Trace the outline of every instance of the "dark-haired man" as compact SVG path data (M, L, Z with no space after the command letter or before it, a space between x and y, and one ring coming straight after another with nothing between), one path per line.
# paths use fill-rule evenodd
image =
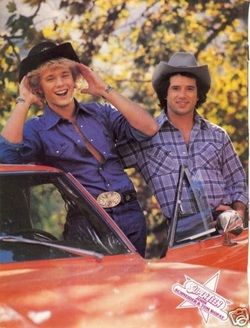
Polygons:
M189 169L192 179L201 182L204 189L207 200L212 212L219 212L234 208L243 219L248 200L245 174L241 163L226 132L220 127L207 121L197 113L197 108L205 102L207 93L210 88L210 75L207 65L198 65L193 54L184 52L176 52L167 63L163 61L158 64L153 75L153 86L159 99L163 111L157 119L160 128L159 132L149 140L120 146L120 152L126 166L136 166L155 195L165 217L170 221L173 216L175 199L180 166L184 166ZM182 190L181 204L183 214L192 212L189 187L187 183Z

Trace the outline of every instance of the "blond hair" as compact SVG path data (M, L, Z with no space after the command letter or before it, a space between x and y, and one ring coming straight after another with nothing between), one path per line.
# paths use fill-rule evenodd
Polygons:
M80 72L76 66L76 62L73 61L66 58L58 58L56 59L50 60L46 62L40 66L36 69L31 71L27 74L28 82L29 80L29 85L33 93L37 95L42 99L44 99L44 96L43 91L41 87L40 80L41 72L45 69L52 67L59 66L61 66L69 68L72 74L73 80L76 82L81 76Z

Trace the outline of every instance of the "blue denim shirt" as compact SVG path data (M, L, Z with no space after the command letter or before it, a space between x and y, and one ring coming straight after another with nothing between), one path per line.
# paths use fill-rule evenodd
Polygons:
M120 140L136 140L141 141L149 138L130 126L127 120L114 108L109 104L94 103L76 104L76 121L79 131L75 129L71 122L61 117L46 106L43 115L32 118L25 123L23 143L15 144L9 142L1 136L0 139L0 162L5 163L27 163L33 162L41 164L53 166L72 173L87 189L94 197L104 191L119 191L121 192L134 189L133 185L124 170L116 151L116 142ZM90 143L101 153L104 159L103 163L98 162L89 152L86 147L84 140L83 135L87 138Z

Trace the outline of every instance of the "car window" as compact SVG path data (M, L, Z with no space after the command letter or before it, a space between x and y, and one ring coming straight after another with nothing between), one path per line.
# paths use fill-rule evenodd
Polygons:
M106 255L126 253L130 251L121 239L115 230L108 224L99 211L66 175L60 174L43 174L39 173L4 175L0 175L0 235L13 235L38 240L44 240L63 245L66 245L100 253ZM66 223L69 219L74 220L73 223L76 226L75 233L65 237L64 233L66 228ZM22 245L18 245L15 250L21 252L28 247ZM48 256L60 257L65 256L57 252L53 255ZM9 249L10 245L6 246L1 240L1 246ZM35 257L33 253L32 256L27 255L28 259ZM29 251L33 246L29 245ZM21 258L15 255L15 259ZM25 258L22 253L21 259ZM5 260L0 259L1 262Z
M30 196L29 203L30 201L30 219L33 227L37 229L48 231L58 239L61 240L63 239L63 232L67 214L66 204L61 195L61 194L54 184L50 183L46 183L35 186L31 186L29 190Z
M202 178L203 177L198 174L192 177L189 171L185 166L181 166L180 170L179 179L176 192L175 206L170 228L169 239L169 247L171 247L194 240L205 238L216 232L215 225L212 214L205 191Z

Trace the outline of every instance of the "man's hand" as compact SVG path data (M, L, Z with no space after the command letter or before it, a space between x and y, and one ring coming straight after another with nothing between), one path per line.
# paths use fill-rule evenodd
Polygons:
M143 107L118 93L118 92L104 82L99 76L99 75L92 70L88 67L82 64L77 64L76 68L77 67L82 76L86 81L88 83L88 87L81 90L82 93L86 93L91 94L95 96L101 96L106 99L106 101L113 105L125 118L132 127L142 132L146 136L153 136L158 130L158 125L154 119Z
M30 88L27 77L25 76L19 85L19 100L16 104L15 107L6 123L1 133L2 136L7 140L12 143L18 143L22 142L23 138L23 130L30 106L33 104L37 104L38 106L42 106L43 104L41 100L38 96L34 94Z
M104 81L100 78L98 74L96 73L91 69L85 65L83 64L76 64L77 67L82 76L86 81L88 83L88 87L86 88L81 89L82 94L83 93L87 93L96 96L104 96L105 94L105 89L107 86Z
M231 205L233 206L225 205L222 204L216 207L215 211L220 211L235 210L239 215L242 219L244 219L246 206L243 203L239 202L235 202Z
M233 208L228 205L224 205L222 204L218 206L217 206L215 210L216 211L221 211L232 210Z
M43 105L43 103L40 97L34 93L32 91L29 85L29 82L27 76L24 76L24 77L20 83L19 86L19 95L22 99L23 98L25 104L29 107L33 104L35 104L40 107L44 106Z

